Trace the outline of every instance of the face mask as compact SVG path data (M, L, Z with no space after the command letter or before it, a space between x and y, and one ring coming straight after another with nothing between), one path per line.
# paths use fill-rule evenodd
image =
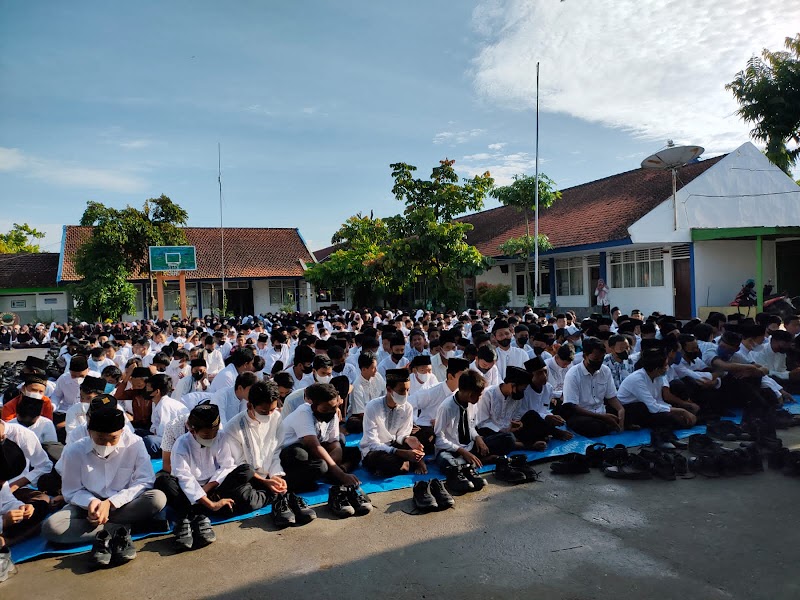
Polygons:
M521 400L524 396L524 390L520 391L516 390L512 392L511 397L516 400Z
M198 437L195 435L194 437L195 439L201 447L207 448L213 445L215 438L210 439L206 439Z
M456 354L454 350L450 350L450 351L445 352L444 357L449 360L449 359L457 357L456 356Z
M486 374L491 368L492 367L485 369L481 367L476 364L476 365L478 369L482 374Z
M418 380L422 383L426 383L429 379L430 375L429 373L417 373L416 376Z
M345 362L340 365L334 366L333 369L334 372L339 373L343 372L345 366Z
M316 381L321 384L326 384L330 382L332 378L331 376L316 376Z
M392 353L391 356L392 358L395 362L399 362L404 356L404 354L402 353Z
M254 417L259 423L264 424L269 423L269 422L271 418L271 413L270 415L266 415L258 414L260 413L254 411Z
M313 366L311 365L306 366L304 365L302 369L303 374L307 374L305 375L312 373L313 369Z
M677 352L672 362L672 364L676 365L680 364L683 358L682 352L678 351L680 352Z
M79 385L81 385L84 381L85 378L83 377L77 377L79 378L74 378L74 381Z
M320 413L316 411L313 411L314 416L318 421L326 423L332 421L335 416L336 412L326 413Z
M196 381L200 381L205 377L205 373L201 372L193 372L192 374L192 378Z
M39 392L24 392L24 396L37 400L42 400L44 396L44 394Z
M587 365L587 369L590 373L594 373L598 371L602 366L602 361L595 361L589 360Z
M534 347L533 350L535 356L540 356L544 353L545 349L540 347Z
M508 339L498 340L498 344L502 347L504 348L508 348L509 347L511 343L511 338L506 338Z
M520 337L522 338L517 338L517 343L520 348L524 348L525 345L529 343L529 338L527 337Z
M395 403L396 405L400 406L405 405L408 401L408 395L403 395L396 393L392 392L392 399Z
M109 456L114 450L116 446L106 446L97 444L93 442L92 444L94 452L101 458L105 458Z
M116 387L113 383L106 383L104 390L105 394L112 394L114 391Z
M624 351L622 352L616 353L616 356L621 360L627 360L629 357L629 353L628 351Z
M153 392L149 392L143 391L141 394L142 398L146 400L152 400L153 398Z

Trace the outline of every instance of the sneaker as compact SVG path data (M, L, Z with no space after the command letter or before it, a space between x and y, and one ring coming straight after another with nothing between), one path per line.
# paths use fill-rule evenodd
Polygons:
M316 512L308 506L307 502L301 497L291 492L290 491L287 495L289 506L295 517L295 520L298 525L305 525L317 518Z
M111 548L111 535L104 529L96 534L95 539L90 556L90 562L92 566L96 568L109 566L112 557Z
M495 476L498 480L513 484L525 483L527 479L526 475L521 471L512 466L509 457L505 456L502 456L497 459L496 464Z
M204 515L200 514L192 517L191 524L194 540L194 545L198 548L204 547L216 541L216 536L209 518Z
M194 542L190 521L188 517L184 517L184 518L176 522L173 532L176 544L181 550L191 550Z
M412 495L415 508L421 512L427 512L439 509L438 503L431 492L429 481L419 481L414 484Z
M652 430L651 435L650 446L658 450L664 451L675 450L676 446L671 442L667 434L662 430Z
M332 513L338 517L345 518L355 515L355 509L350 504L348 500L347 488L339 485L333 485L329 491L328 506Z
M475 491L478 491L484 488L488 483L486 479L477 473L471 465L467 464L461 468L461 471L466 478L471 482Z
M430 490L438 506L439 510L444 510L455 507L455 502L452 496L448 493L443 484L439 479L434 479L429 482Z
M538 481L540 477L540 473L536 471L532 464L527 461L527 457L523 454L517 454L509 457L511 467L522 472L525 476L527 482Z
M374 509L368 496L364 494L360 487L350 486L347 491L349 504L354 508L356 515L361 516L369 514Z
M453 494L461 495L475 490L475 486L463 473L460 468L454 466L447 469L447 474L446 485Z
M589 463L588 459L583 455L576 453L571 453L560 457L559 460L550 464L550 468L553 473L562 475L571 474L584 474L590 472Z
M120 527L115 532L111 542L111 547L112 559L115 564L125 564L136 558L136 551L131 538L130 529L126 527Z
M10 550L8 546L3 546L0 550L0 583L8 579L9 575L16 572L16 568L10 556Z
M287 494L279 494L272 503L272 508L271 513L273 522L277 529L281 529L295 524L296 520L294 512L291 510L288 499Z

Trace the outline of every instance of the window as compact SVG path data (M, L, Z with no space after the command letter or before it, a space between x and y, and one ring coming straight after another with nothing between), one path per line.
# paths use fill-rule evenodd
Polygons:
M344 303L346 300L346 289L343 287L336 287L329 289L316 289L316 301L319 303L325 303L329 302L336 303Z
M659 287L664 285L664 271L662 249L657 247L649 249L625 251L611 254L611 285L616 288Z
M294 304L296 295L295 288L295 280L269 280L269 298L270 304L278 306L291 303Z
M164 310L168 312L178 312L181 308L179 282L175 281L169 281L164 291ZM197 307L197 291L195 285L186 283L186 296L187 310L191 311ZM137 311L140 309L137 304Z
M575 257L573 258L556 260L556 291L559 296L577 296L583 294L583 261L582 257Z
M516 274L516 296L525 296L525 274Z

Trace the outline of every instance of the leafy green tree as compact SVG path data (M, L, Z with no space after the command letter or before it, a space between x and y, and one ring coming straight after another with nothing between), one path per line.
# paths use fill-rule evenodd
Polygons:
M0 254L19 253L36 253L40 252L40 246L33 241L45 238L45 234L31 227L26 223L20 224L14 223L12 228L7 234L0 234Z
M496 312L508 305L510 297L511 286L504 284L489 284L485 282L480 282L476 288L476 299L481 308Z
M515 175L510 185L496 188L490 194L504 205L513 207L523 213L526 232L523 236L508 239L500 248L504 255L514 257L523 257L525 266L525 274L530 273L529 260L538 245L540 251L552 249L552 245L546 235L540 233L537 239L531 235L530 226L530 216L535 214L536 177L521 175ZM561 198L561 192L556 189L555 182L545 175L540 173L538 185L540 210L550 207L553 203ZM526 274L525 280L525 294L531 306L534 302L534 290L529 289L529 278Z
M738 113L744 120L756 126L750 132L754 138L766 144L765 155L777 166L789 175L800 154L800 32L794 38L786 37L785 44L787 51L775 52L763 48L761 57L752 56L744 70L740 71L726 89L732 92L740 106ZM791 142L794 148L787 146Z
M118 319L124 314L134 313L135 307L135 288L128 280L133 273L149 274L148 247L152 245L180 245L186 242L185 233L179 228L186 224L188 213L164 194L159 197L146 200L141 210L128 206L122 209L108 207L99 202L89 201L79 224L93 227L91 238L77 250L75 262L76 271L83 279L71 287L76 300L79 314L87 320Z

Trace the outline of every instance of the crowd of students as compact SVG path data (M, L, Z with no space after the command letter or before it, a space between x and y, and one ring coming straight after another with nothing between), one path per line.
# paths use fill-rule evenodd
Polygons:
M183 549L199 548L216 540L210 517L252 512L269 505L275 527L307 524L317 517L300 494L316 489L320 482L332 483L327 506L339 517L368 514L373 508L354 470L360 465L377 477L428 472L427 456L444 472L445 482L420 477L413 489L414 502L421 510L454 506L453 496L484 488L487 480L475 470L486 463L497 463L496 477L509 482L524 482L536 476L518 449L544 450L549 442L639 428L677 429L716 419L737 406L768 437L770 410L800 391L800 318L711 314L706 320L682 323L667 315L620 314L618 309L580 321L572 313L541 315L528 308L491 315L473 310L462 312L342 311L254 317L227 321L209 317L188 321L36 326L64 372L54 381L47 376L48 360L29 355L18 392L6 396L0 423L0 567L10 565L9 545L38 534L56 545L92 544L90 559L94 566L126 563L136 556L130 531L164 526L164 508L169 506L176 545ZM358 447L345 445L345 434L362 433ZM152 459L162 459L161 469L155 473Z

